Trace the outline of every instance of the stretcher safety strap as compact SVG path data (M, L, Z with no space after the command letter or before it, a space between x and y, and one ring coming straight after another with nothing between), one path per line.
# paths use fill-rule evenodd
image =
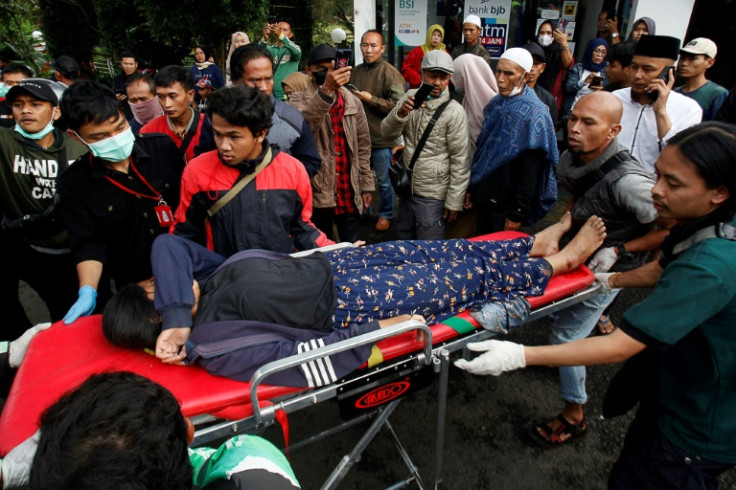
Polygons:
M476 330L478 325L472 318L467 311L465 311L453 317L444 320L441 323L453 329L460 335L464 335L472 332Z

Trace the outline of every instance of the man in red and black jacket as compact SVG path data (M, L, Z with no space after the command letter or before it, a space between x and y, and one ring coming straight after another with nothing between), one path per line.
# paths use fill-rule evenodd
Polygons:
M185 169L182 179L180 205L176 211L174 233L204 245L226 257L242 250L256 248L287 253L332 244L311 222L312 208L312 195L309 177L301 162L269 145L266 136L271 123L272 105L268 98L255 89L243 85L216 91L209 100L208 109L217 150L203 154L191 161ZM226 195L242 178L249 178L256 171L256 177L230 199L215 213L210 210L215 203Z

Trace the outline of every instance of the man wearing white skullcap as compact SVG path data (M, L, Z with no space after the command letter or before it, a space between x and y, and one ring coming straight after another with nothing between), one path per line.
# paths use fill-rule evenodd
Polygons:
M463 28L463 32L464 42L454 47L450 53L453 59L463 54L468 53L482 57L491 67L491 58L488 50L484 47L480 41L480 35L482 32L482 26L481 19L476 15L471 14L464 19Z
M479 136L471 170L471 180L470 197L473 205L478 207L477 235L504 230L518 230L522 224L531 225L543 217L555 204L557 197L557 189L555 172L558 156L554 125L547 107L526 84L533 65L532 55L524 48L512 48L505 51L499 60L496 72L499 95L493 98L484 110L485 120Z

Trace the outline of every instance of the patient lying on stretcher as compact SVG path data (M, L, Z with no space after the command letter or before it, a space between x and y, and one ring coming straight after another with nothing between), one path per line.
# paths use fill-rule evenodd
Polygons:
M550 277L574 270L600 246L605 236L604 223L593 216L569 244L559 251L559 240L572 224L567 214L560 221L532 237L495 241L397 241L325 252L299 258L257 250L242 252L226 259L194 243L173 235L161 235L154 243L152 255L154 278L150 284L126 286L109 302L103 314L103 332L113 344L133 348L155 348L155 355L167 363L201 364L213 374L246 381L262 364L374 330L416 314L435 324L466 309L492 301L503 301L520 296L543 294ZM269 383L291 386L317 386L333 382L363 364L371 354L372 346L364 346L269 378Z

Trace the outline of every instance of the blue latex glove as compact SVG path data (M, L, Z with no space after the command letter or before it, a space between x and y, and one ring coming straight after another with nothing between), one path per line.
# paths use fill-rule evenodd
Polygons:
M95 310L97 293L95 289L88 285L86 285L79 288L78 299L68 312L63 319L65 324L70 324L77 320L80 316L88 316Z

